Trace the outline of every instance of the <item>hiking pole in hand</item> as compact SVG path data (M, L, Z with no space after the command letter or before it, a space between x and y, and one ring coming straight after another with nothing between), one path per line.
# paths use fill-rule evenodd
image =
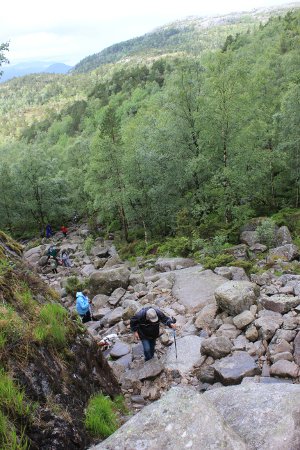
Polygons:
M178 358L177 352L177 348L176 335L176 331L177 330L173 329L173 333L175 348L176 360L177 362L177 356ZM176 320L173 316L172 319L172 323L176 323Z

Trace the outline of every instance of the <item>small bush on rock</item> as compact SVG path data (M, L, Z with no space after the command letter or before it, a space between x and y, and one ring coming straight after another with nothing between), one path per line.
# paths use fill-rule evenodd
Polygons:
M116 414L114 410L114 405L111 399L107 397L102 394L99 394L94 396L90 399L86 410L85 425L91 434L96 437L107 437L113 433L118 427L117 421Z

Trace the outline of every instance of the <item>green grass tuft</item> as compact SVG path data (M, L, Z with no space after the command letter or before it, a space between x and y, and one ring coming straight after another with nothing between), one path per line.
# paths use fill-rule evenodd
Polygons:
M47 304L42 307L39 313L38 321L38 325L34 328L34 336L36 340L43 343L47 343L53 346L58 348L62 348L66 345L67 341L67 337L68 329L66 321L67 321L68 315L67 311L61 305L57 304Z
M118 428L118 424L116 415L115 410L115 406L112 400L102 394L99 394L94 396L90 399L86 410L85 425L87 429L93 436L98 437L107 437L113 433Z

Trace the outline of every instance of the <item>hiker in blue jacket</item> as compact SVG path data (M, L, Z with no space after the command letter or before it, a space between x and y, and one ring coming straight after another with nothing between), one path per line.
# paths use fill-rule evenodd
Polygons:
M131 318L130 323L131 330L133 331L136 338L141 340L143 346L145 361L152 359L154 355L156 340L159 336L159 324L160 322L167 326L171 328L176 329L176 325L173 319L165 315L160 309L152 307L147 307L142 309L135 315Z
M82 291L84 292L77 292L76 295L76 309L81 318L83 323L85 323L92 320L90 306L91 301L90 301L88 297L89 291L87 290Z

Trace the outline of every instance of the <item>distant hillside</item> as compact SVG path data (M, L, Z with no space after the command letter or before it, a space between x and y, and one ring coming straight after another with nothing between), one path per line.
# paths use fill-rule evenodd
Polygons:
M273 7L260 9L256 9L250 12L246 12L232 13L227 15L211 17L192 17L188 18L168 24L142 36L118 43L106 48L100 52L89 56L80 61L72 70L77 73L82 73L91 71L102 65L117 62L123 59L138 57L142 57L147 58L155 56L161 56L166 54L187 53L196 55L203 51L218 48L223 44L227 36L246 31L253 28L261 23L265 23L272 15L280 15L285 13L287 9L300 8L300 2L283 5L280 7Z
M3 75L0 81L4 82L16 77L19 77L31 74L43 73L65 74L73 67L65 64L53 62L54 63L44 62L31 62L29 63L22 63L4 67L3 70Z

